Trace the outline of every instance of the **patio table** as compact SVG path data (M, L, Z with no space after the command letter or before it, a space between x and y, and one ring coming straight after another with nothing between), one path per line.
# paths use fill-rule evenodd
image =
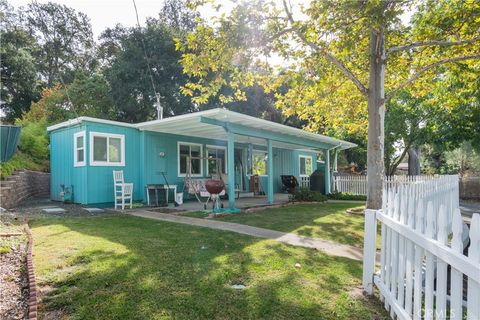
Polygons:
M169 191L171 188L174 192L174 199L176 199L177 189L177 185L156 184L147 184L145 187L147 198L147 206L150 206L150 190L154 190L155 194L156 205L158 208L158 190L166 190L166 202L168 206Z

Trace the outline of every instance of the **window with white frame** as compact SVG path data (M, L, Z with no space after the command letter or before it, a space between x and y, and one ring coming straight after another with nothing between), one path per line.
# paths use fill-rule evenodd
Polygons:
M81 131L74 134L74 166L76 167L81 166L85 166L86 162L85 155L86 157L85 146L85 131Z
M252 154L253 162L253 174L256 175L266 175L267 173L267 153L263 151L253 150Z
M202 166L202 144L187 143L179 142L178 145L178 176L186 176L187 172L191 174L191 176L196 176L198 177L203 175Z
M90 166L125 166L125 150L124 135L116 134L105 133L95 132L90 132Z
M310 176L312 173L312 157L310 156L299 156L299 175L302 176Z
M226 148L219 146L207 146L207 152L206 150L207 158L207 175L217 174L222 173L227 173L226 158Z

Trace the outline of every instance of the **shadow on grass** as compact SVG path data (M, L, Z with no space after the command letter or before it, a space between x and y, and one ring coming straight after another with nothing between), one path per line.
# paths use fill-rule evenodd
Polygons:
M226 221L234 222L286 232L290 232L309 237L328 239L337 242L362 247L363 243L364 220L362 216L346 214L345 209L360 206L357 204L335 204L321 203L319 204L297 204L281 208L267 209L258 212L228 216L219 218Z
M48 280L54 289L43 298L42 310L63 310L73 318L84 319L268 319L365 319L384 315L376 305L373 311L369 302L353 299L348 292L358 282L361 275L361 264L348 259L331 257L310 249L298 248L227 232L123 216L91 218L47 219L32 222L36 243L36 261L41 278ZM56 253L51 246L58 246L58 254L63 256L64 264L55 265L49 256ZM246 290L236 290L229 287L234 284L246 285ZM301 268L295 268L295 263L300 263ZM76 248L69 250L73 242Z

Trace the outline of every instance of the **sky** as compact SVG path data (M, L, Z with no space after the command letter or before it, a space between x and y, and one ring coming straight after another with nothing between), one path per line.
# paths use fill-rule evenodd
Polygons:
M133 2L132 0L50 0L50 1L65 5L86 14L91 19L92 29L95 39L108 27L114 27L118 22L124 26L129 27L137 26L137 22ZM141 25L143 26L147 17L155 17L161 9L163 5L163 0L135 0ZM21 6L27 6L32 0L7 0L10 4L17 8ZM202 16L207 18L219 13L208 8L204 7L199 10ZM221 1L223 8L223 12L228 11L232 6L231 0ZM295 4L308 2L310 0L296 0ZM49 2L49 0L35 0L39 3L44 3Z
M84 13L91 19L93 33L96 39L106 27L112 27L119 23L128 27L136 26L136 19L135 12L132 0L53 0L51 1L68 6ZM156 15L161 9L163 2L162 0L152 1L154 0L135 0L139 16L140 23L143 25L147 17ZM8 2L15 7L24 6L28 5L32 1L28 0L9 0ZM44 3L49 2L46 0L37 0L38 3Z
M91 19L92 29L95 39L108 27L113 27L120 22L123 26L130 27L136 26L137 22L133 2L132 0L50 0L50 1L66 5L84 13ZM160 11L163 4L163 0L135 0L141 25L143 26L147 17L155 17ZM294 15L301 19L299 9L299 4L307 4L310 0L296 0L290 2L296 6L293 9ZM29 0L8 0L9 3L15 7L26 6L33 1ZM206 7L199 9L202 16L207 18L218 13ZM231 0L220 1L224 7L223 11L228 11L232 6ZM408 21L412 13L406 13L402 19ZM35 0L39 3L44 3L49 2L49 0ZM273 0L280 2L281 0Z

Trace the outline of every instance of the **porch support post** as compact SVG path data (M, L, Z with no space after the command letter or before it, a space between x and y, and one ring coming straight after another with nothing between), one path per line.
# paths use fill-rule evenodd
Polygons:
M334 184L334 173L338 172L338 148L335 148L334 152L334 156L332 172L331 181L331 191L335 191Z
M267 139L268 161L267 166L268 178L267 191L268 189L267 198L269 204L273 204L274 200L273 189L273 158L272 141L271 139Z
M235 179L234 156L234 133L228 131L227 150L227 154L228 186L228 190L229 208L234 210L235 206Z
M337 160L338 156L338 149L335 149L334 154L333 172L337 172L338 170L338 164L337 162L338 158Z
M330 188L331 185L330 180L330 162L329 149L325 149L325 192L326 194L330 194L331 193Z

